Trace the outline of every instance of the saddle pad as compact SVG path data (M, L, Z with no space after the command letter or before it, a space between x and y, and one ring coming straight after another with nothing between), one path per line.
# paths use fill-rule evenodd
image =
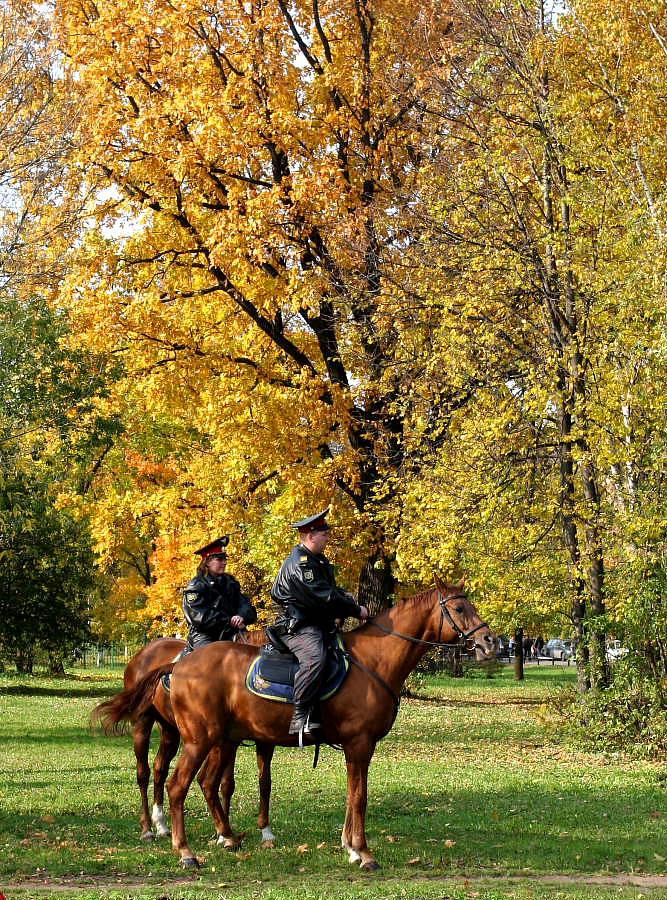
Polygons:
M265 699L287 703L293 703L293 679L298 666L289 660L273 659L260 656L251 663L246 676L246 686L249 691ZM336 646L333 651L328 652L327 665L319 698L320 702L329 699L341 687L349 668L349 664L340 635L336 635Z

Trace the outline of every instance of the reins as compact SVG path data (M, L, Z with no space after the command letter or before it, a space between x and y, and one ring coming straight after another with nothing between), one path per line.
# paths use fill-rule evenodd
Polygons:
M445 597L440 595L439 599L441 618L440 616L439 635L440 638L445 618L463 641L469 641L474 634L481 629L488 626L487 623L483 622L466 632L464 632L452 617L446 605L450 600L461 599L466 599L465 594L458 594ZM429 641L417 638L397 632L384 626L374 620L370 620L367 624L371 625L390 635L397 636L409 642L421 645L444 647L457 647L461 645L461 641L451 644L444 643L440 640L436 641ZM466 649L474 649L474 642L472 647Z

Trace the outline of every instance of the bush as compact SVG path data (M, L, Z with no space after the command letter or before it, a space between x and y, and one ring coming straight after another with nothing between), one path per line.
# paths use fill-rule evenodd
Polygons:
M634 756L645 757L667 756L667 701L664 682L655 679L649 671L645 660L637 653L617 662L613 667L610 687L582 695L572 692L563 692L551 700L550 707L577 745L590 749L622 751Z

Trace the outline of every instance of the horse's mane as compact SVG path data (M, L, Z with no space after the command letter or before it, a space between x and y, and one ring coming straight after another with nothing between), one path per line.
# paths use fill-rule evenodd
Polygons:
M354 633L359 632L369 627L372 620L390 612L392 609L401 608L417 607L428 601L432 600L432 595L437 586L432 586L416 594L402 598L394 605L381 610L374 616L369 617L368 621L357 626L345 633ZM452 585L444 585L448 588L452 588Z

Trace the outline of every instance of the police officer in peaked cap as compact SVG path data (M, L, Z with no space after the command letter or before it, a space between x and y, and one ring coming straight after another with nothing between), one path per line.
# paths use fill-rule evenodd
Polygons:
M228 536L224 535L195 551L201 558L196 575L185 588L183 594L183 610L189 629L187 648L188 652L215 641L232 639L236 633L257 620L257 612L247 596L241 592L239 582L226 572Z
M295 708L289 730L289 734L309 734L321 726L317 720L316 701L324 670L326 649L323 635L335 629L335 619L351 616L363 620L368 617L368 610L357 603L353 595L336 586L333 567L323 553L330 537L330 527L326 520L329 508L292 525L299 533L300 541L282 565L271 590L271 595L279 611L274 627L286 645L298 658L299 668L295 676L294 691Z

